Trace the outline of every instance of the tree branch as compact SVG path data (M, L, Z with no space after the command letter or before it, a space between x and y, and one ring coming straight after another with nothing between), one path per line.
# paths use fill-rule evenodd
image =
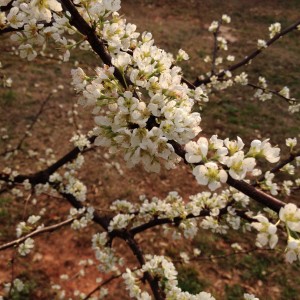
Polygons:
M9 149L1 153L0 156L4 155L8 153L13 152L16 150L20 150L23 144L23 143L27 137L28 136L26 132L32 130L32 129L38 120L43 111L45 106L50 99L52 95L52 93L50 93L42 103L38 111L34 117L31 123L21 139L20 140L16 147L12 148L14 149Z
M300 149L299 151L293 152L290 155L287 159L283 160L280 162L273 168L268 171L271 173L276 173L286 165L292 162L295 158L300 156ZM263 181L265 178L263 173L252 185L253 186L258 186L259 184L259 182Z
M264 50L262 49L256 49L251 53L239 62L222 71L217 74L214 74L215 77L216 75L218 79L223 77L226 73L228 71L232 72L233 71L247 64L248 63L257 56ZM300 24L300 19L293 24L282 31L266 42L267 46L271 45L279 39L287 34L292 31L297 29L297 28ZM211 77L202 80L198 77L193 84L195 86L199 86L203 84L207 84L211 82Z
M10 242L4 244L0 246L0 251L13 247L25 241L27 238L34 237L41 234L46 232L50 232L60 228L69 224L73 222L77 217L73 217L62 222L36 230L20 238Z

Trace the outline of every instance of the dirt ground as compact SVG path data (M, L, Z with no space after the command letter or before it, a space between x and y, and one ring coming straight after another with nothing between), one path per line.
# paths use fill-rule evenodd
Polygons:
M69 140L77 129L86 132L93 127L93 120L89 111L77 106L77 97L70 84L70 69L77 63L88 72L93 72L97 64L97 57L77 50L68 63L58 64L55 58L38 58L33 62L22 61L12 54L12 43L7 36L2 36L0 46L0 57L6 76L13 78L13 88L0 88L0 153L6 150L8 143L15 147L29 125L33 122L43 101L50 97L32 130L32 135L26 138L19 153L13 157L0 157L0 169L10 165L24 175L43 169L52 160L60 157L72 148ZM219 19L224 12L232 17L232 23L222 31L229 42L230 52L240 59L255 48L257 38L267 38L269 24L279 21L284 26L291 24L299 18L300 2L296 0L284 1L216 1L174 1L129 0L123 1L122 12L128 21L137 24L140 32L146 30L152 32L158 45L175 54L181 47L189 53L191 60L182 67L188 78L192 79L208 70L203 58L212 51L212 36L206 31L212 20ZM219 299L238 300L244 292L254 293L262 299L272 300L283 299L299 299L300 286L299 263L291 266L285 264L282 255L261 251L232 255L231 243L238 242L246 252L251 250L255 235L246 238L237 233L231 233L226 236L214 235L201 230L195 240L180 242L171 240L170 236L162 237L161 229L155 229L137 238L145 253L165 254L176 259L180 252L200 248L202 252L199 261L184 266L177 264L182 286L191 291L207 290ZM36 246L34 252L26 260L16 256L14 249L0 252L0 296L3 291L3 284L16 277L23 279L26 284L26 293L14 296L16 300L58 299L52 286L59 283L70 298L79 299L73 292L77 290L87 294L98 285L96 278L106 280L111 275L98 272L96 259L92 266L80 267L79 260L95 259L91 246L91 236L100 229L94 225L75 233L68 227L46 234L35 239ZM115 199L138 201L139 195L165 197L169 191L176 191L185 199L202 190L194 179L189 168L183 164L173 171L162 170L159 174L148 174L140 166L129 170L120 155L109 155L104 148L96 148L85 155L85 167L80 174L80 179L89 186L88 202L100 211L105 211ZM245 141L272 136L273 144L284 145L285 138L299 136L300 120L299 114L292 117L287 111L287 104L276 99L272 100L272 105L252 100L254 91L247 87L213 94L210 105L203 107L202 118L203 135L217 134L223 138L228 136L234 138L239 134ZM15 238L15 224L45 208L43 219L44 225L50 225L63 220L67 217L70 207L63 199L47 194L38 197L27 195L17 198L7 194L0 194L0 245ZM293 34L275 45L245 69L253 75L253 80L260 75L266 76L275 90L287 84L295 98L300 99L299 74L300 69L299 50L299 35ZM110 291L106 299L129 299L121 279L116 279L106 286ZM114 245L119 253L125 253L126 265L134 268L136 263L124 244L117 240ZM69 280L61 280L61 274L68 274ZM291 198L299 202L299 193ZM27 150L37 151L36 155Z

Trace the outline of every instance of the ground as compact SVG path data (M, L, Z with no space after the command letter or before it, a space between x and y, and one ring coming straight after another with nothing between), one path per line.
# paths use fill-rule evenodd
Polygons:
M43 101L49 97L42 114L32 130L32 136L26 138L18 155L0 160L0 169L10 165L26 174L45 168L48 160L58 158L73 147L68 141L79 126L82 132L87 132L93 125L90 112L76 105L77 97L70 84L70 70L77 60L81 67L91 73L98 64L98 57L76 50L69 63L59 65L55 58L38 58L33 62L22 61L10 51L12 45L7 36L2 36L0 46L0 58L5 74L13 79L13 89L0 88L0 128L6 128L7 132L1 131L2 136L9 135L9 140L0 140L0 153L4 152L8 142L14 147L24 134L27 125L32 123ZM268 25L277 21L281 22L283 28L297 20L300 4L298 0L282 1L215 1L137 1L129 0L123 2L122 11L128 21L137 24L140 32L146 30L152 32L157 44L174 54L181 48L187 51L191 57L190 62L181 65L187 78L192 80L210 69L203 61L204 55L211 54L213 39L207 30L212 20L219 19L224 12L232 17L232 23L222 31L229 42L229 52L239 60L256 48L257 38L268 39ZM219 299L240 299L244 292L254 293L262 299L299 299L299 263L289 267L285 262L281 253L277 254L271 251L252 251L255 235L246 238L234 232L224 236L211 234L202 230L192 242L174 242L167 236L162 240L160 230L156 229L138 238L145 253L163 253L176 260L180 252L196 247L202 250L199 260L185 266L177 263L181 287L194 293L203 289L210 292ZM70 296L76 289L87 293L97 286L96 277L104 280L110 276L99 273L96 266L80 267L78 261L94 257L91 248L91 235L99 229L95 226L77 233L67 227L37 238L35 251L25 260L15 256L13 250L0 251L0 296L4 283L10 281L12 276L17 276L26 282L26 294L14 295L15 299L55 299L52 284L60 284ZM120 156L108 154L105 149L98 148L86 154L86 165L80 177L89 187L88 201L98 209L104 211L114 199L126 199L136 202L140 194L163 197L170 191L176 190L185 199L201 190L195 181L188 167L182 164L174 171L163 170L158 174L150 174L137 167L129 170ZM246 142L256 138L271 137L272 143L283 146L285 138L299 136L300 118L299 114L291 117L284 102L275 98L269 104L253 100L254 91L246 87L215 93L210 100L210 105L203 107L202 116L203 136L218 134L221 138L241 136ZM244 69L250 73L253 82L261 75L268 79L271 87L278 90L286 85L290 87L292 96L300 100L299 75L300 68L299 51L299 33L292 33L274 45ZM65 219L70 207L63 199L46 194L38 198L37 204L32 205L33 197L24 196L16 199L7 193L0 196L0 245L14 238L15 230L14 224L45 208L44 223L50 225ZM128 299L121 280L117 279L107 286L110 292L108 299ZM233 251L230 245L238 241L246 253L232 255ZM119 252L125 252L126 245L116 240L115 245ZM134 259L130 254L125 257L129 266L134 266ZM70 279L65 281L60 279L60 274L68 274ZM38 156L28 154L29 149L40 152ZM80 269L85 269L85 276L79 273ZM292 199L297 202L297 194Z

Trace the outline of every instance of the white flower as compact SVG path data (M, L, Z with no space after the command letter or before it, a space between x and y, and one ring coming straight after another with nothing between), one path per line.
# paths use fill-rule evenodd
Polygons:
M260 51L261 50L265 48L267 48L267 44L265 40L259 39L257 42L257 47Z
M231 55L229 55L225 58L229 61L232 62L235 60L235 56Z
M131 56L127 53L119 53L116 58L112 58L112 62L115 67L119 68L119 69L124 71L131 62L132 61Z
M290 236L289 235L287 247L286 249L285 258L287 262L292 263L298 259L299 261L300 259L300 241L295 239Z
M234 250L238 251L242 251L243 249L239 243L232 243L231 246Z
M76 68L78 69L72 69L71 71L72 79L72 83L77 91L82 91L86 85L87 83L86 78L87 80L87 77L85 73L81 68Z
M222 183L226 183L228 176L225 170L219 170L218 165L213 162L209 162L204 165L196 166L193 170L193 174L196 178L197 182L202 185L208 185L208 188L213 191L220 187Z
M232 178L239 180L245 178L247 172L249 172L253 170L256 164L255 159L250 157L246 158L244 156L244 152L242 151L238 151L231 156L227 158L226 163L226 165L230 168L229 173Z
M213 21L208 29L210 32L216 32L217 29L219 25L219 22L217 21Z
M275 23L270 25L269 28L270 34L270 38L272 38L281 31L281 24L278 22Z
M28 44L23 44L19 46L20 53L20 57L22 58L26 58L29 60L27 61L31 61L37 56L37 52L33 49L32 45Z
M257 158L260 157L266 158L265 159L272 163L278 162L280 158L280 149L277 147L272 147L270 143L269 144L269 139L267 139L263 141L258 140L254 140L251 142L251 146L249 151L247 155Z
M258 221L259 222L252 222L251 225L253 227L260 233L257 235L256 244L258 247L262 247L268 244L271 249L273 249L276 245L278 241L278 237L276 233L277 232L277 228L275 224L270 223L268 219L262 215L258 215L254 217L252 217Z
M66 186L65 191L70 194L74 196L78 201L82 201L82 202L86 200L86 196L87 190L86 186L79 180L75 178L71 177L70 176L68 184Z
M224 141L220 139L218 139L217 135L214 135L210 138L209 143L209 149L217 150L216 151L213 157L213 158L218 160L218 161L222 163L226 160L226 156L228 153L228 148L226 147L224 147Z
M285 166L281 168L280 171L286 172L286 173L290 175L294 175L295 173L295 166L289 163L290 164L283 165Z
M292 150L297 144L297 139L296 137L294 138L287 138L286 141L286 146L290 148Z
M182 259L184 263L189 263L190 259L187 253L185 252L181 252L180 255L181 260Z
M78 147L81 152L84 148L89 148L91 145L90 141L88 139L85 135L81 134L79 135L75 134L70 140L70 142L73 142L74 146Z
M237 137L237 140L230 141L229 138L226 138L224 141L224 145L228 148L230 156L237 152L243 149L244 145L244 144L241 138L239 137Z
M134 217L134 215L132 214L118 214L111 220L109 224L108 231L111 231L115 229L122 229L127 227L130 222Z
M226 51L228 50L227 41L226 39L220 36L217 37L218 47L221 49ZM220 64L220 62L221 64L223 59L222 57L218 57L217 59L216 57L216 65Z
M285 87L282 88L278 93L282 96L288 99L290 98L290 90L289 88L285 86Z
M177 61L187 60L189 59L189 55L183 50L181 48L178 52L178 54L176 58Z
M33 248L34 248L34 240L30 238L27 238L24 243L20 244L18 248L18 251L21 256L25 256L30 253Z
M13 282L13 286L15 290L16 289L19 293L20 292L24 289L24 284L20 279L16 278Z
M231 20L230 16L229 16L225 14L223 14L222 17L222 21L228 24L232 21Z
M234 80L235 82L240 84L243 85L247 85L248 83L248 74L247 74L244 72L240 73L242 74L236 76Z
M30 224L34 224L40 220L41 218L41 216L38 216L32 215L28 218L27 222Z
M274 173L272 173L269 171L268 170L265 174L265 185L268 190L270 190L271 194L274 195L274 196L278 194L278 187L277 183L273 183L272 181L275 176Z
M295 231L300 232L300 210L296 205L292 203L289 203L284 206L284 207L280 209L279 214L280 220L286 223L286 224L291 230Z
M12 28L17 28L15 29L22 27L24 23L25 14L21 12L20 12L18 7L12 7L10 10L10 11L7 16L7 20Z
M37 20L44 20L49 23L51 20L52 15L51 11L58 12L62 11L62 7L61 5L58 1L54 0L42 0L44 1L36 0L32 0L30 3L31 8Z
M252 294L245 293L243 296L244 296L244 300L258 300L260 299L256 297Z
M207 155L208 149L208 141L206 138L202 137L200 137L197 141L197 142L192 141L186 144L185 149L186 150L185 159L190 163L198 163L205 159Z

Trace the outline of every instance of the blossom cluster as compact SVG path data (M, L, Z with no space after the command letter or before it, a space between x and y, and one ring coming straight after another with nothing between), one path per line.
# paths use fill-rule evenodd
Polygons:
M47 45L53 40L63 52L62 60L68 60L70 54L69 50L74 46L75 42L63 36L64 33L72 34L76 32L70 25L67 17L61 14L63 8L60 2L55 0L35 1L37 0L25 0L23 1L12 1L12 7L7 14L7 15L3 12L0 13L0 24L2 28L9 27L17 30L22 29L11 36L11 39L19 44L18 51L21 58L27 58L28 60L32 60L38 55L38 51L43 56ZM11 1L4 0L0 2L0 6L4 6Z
M245 178L248 173L253 171L256 164L256 159L263 158L272 163L278 162L280 158L279 154L281 150L277 147L272 147L268 140L261 141L259 140L253 140L251 143L250 148L247 153L243 150L244 144L241 138L239 137L235 140L230 140L227 138L224 140L220 139L214 134L209 140L204 137L200 137L196 142L192 141L186 144L185 148L186 152L185 157L187 161L192 164L198 164L193 168L193 173L200 185L208 185L208 188L213 191L220 187L222 183L226 183L229 174L233 179L241 180Z
M122 276L131 297L142 300L148 300L152 298L146 291L142 292L142 291L138 284L138 280L143 273L147 272L154 277L158 279L166 295L166 299L169 300L214 300L215 298L209 293L201 292L196 295L191 294L183 291L178 287L177 274L174 264L163 256L151 255L146 256L147 261L138 272L132 272L129 268Z
M92 249L94 250L96 259L97 259L100 263L98 267L100 272L118 272L119 270L119 266L123 266L123 258L118 258L115 253L114 249L108 246L108 236L106 232L102 232L104 233L98 233L93 236L92 241Z
M123 52L119 52L113 56L113 63L122 73L124 77L130 78L130 85L124 87L115 76L115 68L106 66L96 68L96 77L88 77L81 68L72 71L74 88L82 95L78 102L86 106L91 106L95 115L95 122L97 126L92 133L97 136L94 144L108 147L111 152L122 151L129 166L133 166L141 162L147 171L159 172L161 162L168 168L173 168L179 159L175 154L173 146L169 141L175 141L180 144L185 144L196 136L201 130L199 125L201 118L199 113L191 111L195 102L207 97L201 88L194 90L189 89L186 84L181 82L181 69L174 65L175 61L171 55L153 45L153 40L151 34L145 32L132 50L132 55ZM181 50L180 56L184 57Z

